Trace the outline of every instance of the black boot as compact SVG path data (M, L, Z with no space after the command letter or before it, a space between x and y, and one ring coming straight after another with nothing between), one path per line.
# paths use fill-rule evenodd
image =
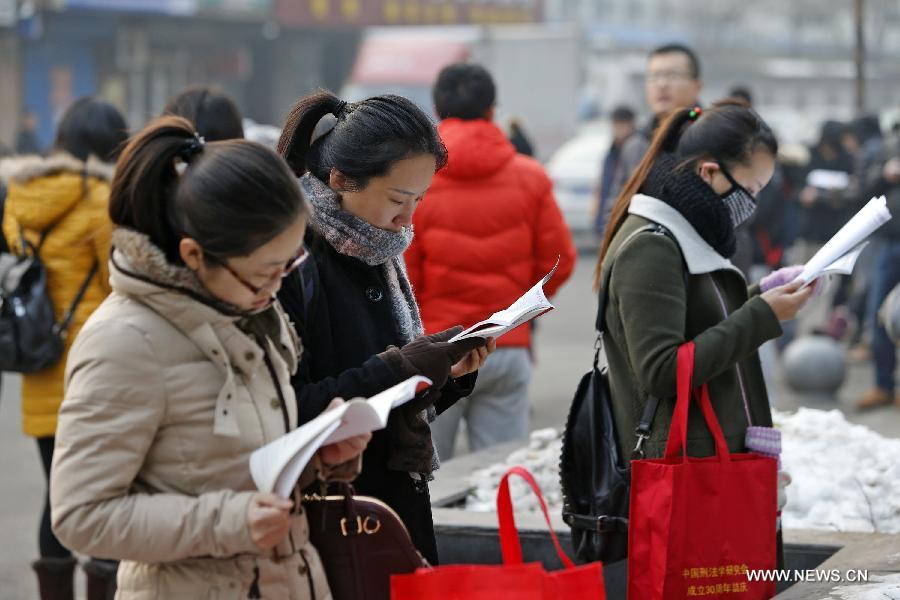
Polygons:
M74 569L77 563L74 557L57 558L45 557L32 563L32 567L37 575L41 600L74 600L74 590L73 586L74 574Z
M87 581L87 600L114 600L117 587L116 578L118 562L109 560L92 559L83 564L83 569L86 575Z

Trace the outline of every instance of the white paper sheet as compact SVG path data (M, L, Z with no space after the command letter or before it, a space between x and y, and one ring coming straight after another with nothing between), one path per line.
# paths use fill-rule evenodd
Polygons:
M843 190L848 188L850 183L850 177L847 172L834 170L820 169L811 170L807 177L807 184L818 189L829 190Z
M845 268L849 265L851 272L860 251L862 243L880 227L892 218L887 206L885 196L872 199L831 238L807 263L798 278L803 280L804 286L809 284L822 275L828 272L841 272L848 273ZM843 271L834 269L835 263L839 268L844 267ZM852 260L847 256L854 253Z
M363 433L384 428L391 410L409 401L432 384L431 380L422 376L414 376L366 400L356 400L342 404L338 407L324 412L311 421L259 448L250 455L249 464L251 475L258 489L265 492L273 492L284 498L288 498L306 466L320 447L342 441Z
M555 308L544 295L543 287L554 274L558 267L560 258L558 257L553 269L517 300L508 308L494 313L487 319L476 324L462 332L449 341L453 342L474 337L499 337L538 316Z

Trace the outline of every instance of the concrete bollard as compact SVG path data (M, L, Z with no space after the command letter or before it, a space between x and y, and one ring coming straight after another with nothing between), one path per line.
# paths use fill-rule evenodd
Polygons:
M830 337L818 335L800 337L790 343L785 349L782 355L783 371L786 382L794 391L812 401L836 401L836 393L843 383L846 375L846 352L840 344Z

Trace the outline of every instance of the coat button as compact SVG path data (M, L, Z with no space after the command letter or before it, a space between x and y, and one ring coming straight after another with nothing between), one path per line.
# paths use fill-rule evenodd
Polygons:
M281 408L281 403L279 399L277 398L272 398L270 402L272 409L277 410Z
M365 291L365 295L369 301L375 303L379 302L383 299L384 295L383 291L379 288L375 287L368 287Z
M253 361L255 358L255 354L251 352L246 352L245 354L245 358L249 363L249 361Z
M298 573L302 576L306 576L308 570L306 566L304 564L300 564L298 567Z

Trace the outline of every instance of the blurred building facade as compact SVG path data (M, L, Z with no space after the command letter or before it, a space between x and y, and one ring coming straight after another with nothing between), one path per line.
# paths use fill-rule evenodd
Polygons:
M188 84L215 83L233 95L247 116L259 122L279 124L295 98L321 87L338 90L352 68L363 28L380 25L441 25L518 23L537 22L543 19L543 0L262 0L0 0L0 107L0 141L8 143L14 139L21 115L26 111L38 117L38 139L44 147L50 145L58 118L75 98L94 93L122 108L133 130L160 113L168 97Z

